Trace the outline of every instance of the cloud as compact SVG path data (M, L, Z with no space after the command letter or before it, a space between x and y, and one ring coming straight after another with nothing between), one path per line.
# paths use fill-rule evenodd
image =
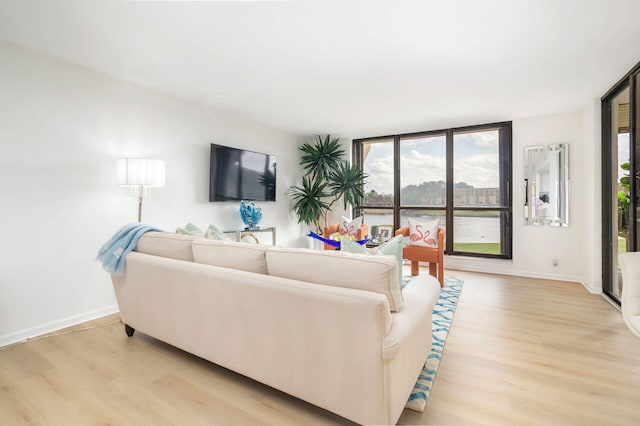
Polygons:
M404 187L411 184L419 185L423 182L434 181L446 181L446 161L445 157L435 157L427 154L423 154L416 150L411 150L410 155L404 155L401 160L401 186Z
M390 154L388 157L379 157L372 161L367 161L365 164L364 170L368 175L367 183L365 186L365 191L374 190L379 193L389 193L393 191L393 158Z
M477 188L494 188L499 186L499 162L496 154L479 154L470 157L462 158L454 163L454 182L464 182ZM410 154L402 156L401 187L412 184L418 185L424 182L446 180L446 165L444 157L435 157L412 150ZM373 189L379 193L391 193L393 186L393 159L392 154L384 157L379 157L374 160L365 162L365 171L369 176L366 187L367 192Z
M476 188L494 188L499 187L499 163L497 154L481 154L459 160L454 163L454 182L464 182Z
M476 132L456 135L456 141L462 139L466 139L473 144L479 147L489 147L495 149L497 152L499 134L498 130L490 130L488 131Z

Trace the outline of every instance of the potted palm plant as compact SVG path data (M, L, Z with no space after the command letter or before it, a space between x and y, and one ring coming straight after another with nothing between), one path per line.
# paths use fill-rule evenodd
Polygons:
M327 135L323 138L318 135L314 139L312 143L305 143L299 148L303 153L300 162L303 174L301 184L290 187L290 193L294 202L293 208L299 223L303 223L311 227L314 232L321 234L323 227L327 225L328 216L334 205L341 199L345 210L351 205L356 204L364 195L363 188L367 175L355 165L343 159L345 152L341 147L341 143L339 138Z

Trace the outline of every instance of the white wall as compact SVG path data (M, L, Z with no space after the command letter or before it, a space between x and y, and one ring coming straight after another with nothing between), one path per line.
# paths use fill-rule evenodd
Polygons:
M594 261L594 253L590 250L582 250L586 243L593 244L593 234L601 233L599 225L594 230L593 197L593 185L599 180L594 180L592 166L596 158L593 146L595 140L591 132L587 138L584 133L591 130L583 121L586 113L578 112L573 113L513 120L513 260L496 260L449 256L445 260L445 268L468 270L582 282L591 292L601 292L593 277L594 271L587 273L587 265ZM559 143L569 143L570 209L569 218L570 226L565 228L545 226L536 226L524 225L524 187L523 183L524 147L531 145L545 145ZM552 259L557 259L559 266L553 266ZM591 121L591 128L595 124ZM585 214L585 208L589 213Z
M597 97L591 104L586 107L583 113L583 141L584 145L582 187L577 189L583 191L583 202L581 211L576 213L581 215L583 220L583 244L582 251L584 278L583 282L590 291L599 294L602 290L602 184L601 121L601 100Z
M209 146L211 142L275 154L278 160L277 203L258 203L263 209L263 226L273 225L278 227L278 245L303 245L302 231L294 219L286 191L298 174L298 141L295 137L242 119L217 112L85 69L5 44L0 43L0 213L2 229L0 244L0 346L45 332L116 311L115 300L109 278L95 258L98 249L118 228L137 219L137 203L116 185L116 159L137 156L166 160L166 188L156 189L143 205L143 222L171 231L189 221L204 228L211 223L231 229L242 225L238 212L239 203L208 203Z

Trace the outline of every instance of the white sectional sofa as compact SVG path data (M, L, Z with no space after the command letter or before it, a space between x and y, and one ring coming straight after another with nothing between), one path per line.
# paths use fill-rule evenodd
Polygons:
M167 233L149 232L139 239L136 249L127 256L123 275L111 275L122 319L129 336L136 330L361 424L396 424L430 350L432 339L432 310L439 293L439 282L427 274L416 276L401 292L398 277L398 262L393 256L355 255L337 252L282 248L211 240Z

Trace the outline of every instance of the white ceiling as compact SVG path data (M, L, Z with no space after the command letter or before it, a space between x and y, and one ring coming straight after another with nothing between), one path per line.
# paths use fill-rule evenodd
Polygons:
M207 106L237 113L295 134L335 133L353 138L508 120L524 117L581 110L620 79L640 58L640 0L487 0L223 2L138 2L74 0L0 0L0 39Z

